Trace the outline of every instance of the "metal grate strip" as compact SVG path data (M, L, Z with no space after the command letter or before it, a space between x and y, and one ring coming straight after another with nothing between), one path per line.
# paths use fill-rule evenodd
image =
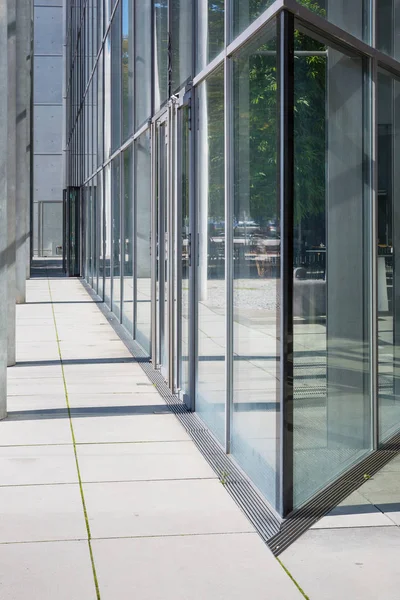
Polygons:
M372 476L400 452L400 433L393 437L378 450L364 459L319 493L302 507L294 512L285 520L281 520L270 507L237 465L224 451L197 415L189 411L179 398L172 393L166 384L160 372L155 370L139 345L135 342L109 309L85 281L81 280L82 285L90 296L97 301L97 305L167 404L179 420L231 496L244 512L259 534L277 557L313 525L365 482L364 473Z

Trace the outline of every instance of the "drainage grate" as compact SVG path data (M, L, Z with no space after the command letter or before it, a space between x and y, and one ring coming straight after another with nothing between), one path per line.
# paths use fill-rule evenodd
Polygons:
M286 520L281 520L272 510L235 463L222 449L219 444L196 414L189 411L177 396L173 395L160 373L153 368L148 358L140 347L130 336L107 306L103 303L87 283L81 280L83 286L92 299L97 300L97 305L167 404L170 409L177 417L233 499L241 508L262 538L277 557L313 525L365 482L364 476L367 472L371 477L400 452L400 433L393 437L378 450L364 459L326 488L301 508L295 511Z

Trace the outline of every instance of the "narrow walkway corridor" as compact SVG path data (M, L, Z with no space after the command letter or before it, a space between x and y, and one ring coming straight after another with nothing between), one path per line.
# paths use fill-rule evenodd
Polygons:
M159 600L252 599L291 600L303 596L258 536L250 523L234 502L180 424L78 280L60 277L43 267L38 276L28 282L27 304L17 307L17 366L9 369L8 419L0 423L0 599L5 600L88 600L99 598L106 600Z

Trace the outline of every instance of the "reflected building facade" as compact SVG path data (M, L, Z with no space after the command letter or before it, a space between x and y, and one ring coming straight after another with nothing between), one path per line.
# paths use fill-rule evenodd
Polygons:
M180 401L197 413L222 448L242 470L278 517L286 518L400 432L400 388L397 379L398 330L396 253L400 252L397 167L400 115L400 51L395 30L397 2L388 0L373 4L365 0L239 0L85 0L67 3L66 121L65 260L68 273L82 276L110 309Z

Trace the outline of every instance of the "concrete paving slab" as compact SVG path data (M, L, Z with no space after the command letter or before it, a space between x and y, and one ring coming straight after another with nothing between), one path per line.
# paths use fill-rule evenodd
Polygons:
M134 407L141 406L157 406L166 407L165 402L159 394L155 392L153 385L149 388L142 386L138 387L138 391L123 393L105 393L75 394L68 393L69 403L71 407L122 407L130 406Z
M93 538L202 534L244 532L254 531L253 527L245 516L226 491L219 480L207 479L203 480L189 480L105 483L87 483L83 486L92 534Z
M6 600L56 600L96 600L96 594L87 541L74 542L63 542L12 544L0 545L0 597Z
M0 544L14 542L41 541L77 539L85 539L87 535L83 512L82 503L79 489L79 485L47 485L0 487L0 504L1 508L0 521Z
M400 563L398 559L400 544L400 531L398 527L375 527L373 528L349 528L322 530L313 530L306 533L281 555L280 559L292 575L312 600L394 600L398 598L400 586Z
M78 477L73 446L69 445L61 446L54 445L52 446L36 446L0 447L0 486L44 484L73 483L78 483Z
M358 491L353 493L324 517L315 523L311 529L320 529L352 527L369 527L392 526L393 522L368 500Z
M173 414L163 414L159 415L155 414L159 407L155 407L151 414L146 415L140 414L132 415L114 416L106 418L100 417L73 418L73 426L77 443L120 442L181 441L190 440L190 438ZM164 406L159 408L164 411Z
M71 444L72 442L70 427L68 419L38 419L30 418L23 420L23 414L20 418L16 419L7 418L1 422L0 446L47 444L45 445L58 444Z
M134 443L129 444L79 445L77 449L81 475L83 482L91 482L156 480L217 478L217 476L199 452L194 443L190 442Z
M16 411L18 412L40 410L62 409L66 408L66 403L65 394L46 394L42 393L42 394L22 396L14 395L8 397L8 407L9 415L13 417L12 413ZM22 420L23 415L20 415ZM30 416L33 418L34 414Z
M166 537L116 540L93 540L93 549L97 570L102 600L130 600L135 597L145 600L165 600L169 598L176 600L242 600L246 598L253 600L291 600L303 598L301 594L263 543L255 533L222 535ZM112 566L110 562L111 555L114 559Z

